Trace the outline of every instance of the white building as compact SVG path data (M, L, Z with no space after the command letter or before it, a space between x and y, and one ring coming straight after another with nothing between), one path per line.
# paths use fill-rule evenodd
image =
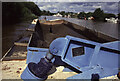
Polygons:
M67 18L71 18L72 17L68 14Z
M88 20L93 20L95 18L91 16L92 17L88 17Z
M112 18L114 17L110 18L105 18L106 21L109 22L117 23L118 22L118 18Z
M58 13L52 16L62 17L63 16L59 13Z

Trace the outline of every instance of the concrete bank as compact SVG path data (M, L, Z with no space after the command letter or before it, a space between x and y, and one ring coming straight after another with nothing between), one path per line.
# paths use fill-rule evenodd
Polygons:
M66 21L65 20L63 24L75 31L80 34L84 36L90 40L102 43L114 41L119 40L118 38L114 38L114 37L108 35L101 32L90 29L83 26L80 26L76 24Z

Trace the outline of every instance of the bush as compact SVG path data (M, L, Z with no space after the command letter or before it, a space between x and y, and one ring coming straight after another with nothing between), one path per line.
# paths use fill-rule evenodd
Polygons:
M118 19L120 19L120 12L118 15Z
M12 24L27 20L31 19L36 18L36 17L41 15L41 11L40 10L36 4L32 2L3 2L2 5L2 17L3 25L8 24Z
M103 10L102 10L99 8L98 8L94 11L93 16L95 20L98 20L102 21L106 18L105 17Z

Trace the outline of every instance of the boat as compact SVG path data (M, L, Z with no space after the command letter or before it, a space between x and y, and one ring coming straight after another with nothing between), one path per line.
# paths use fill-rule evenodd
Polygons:
M11 53L11 51L10 50L8 54L7 52L6 54L2 60L3 69L2 67L3 75L3 79L21 79L21 75L25 69L28 63L33 62L37 63L38 61L39 63L40 58L44 57L46 53L47 51L48 53L49 46L52 42L53 41L57 38L62 37L67 38L67 37L69 38L70 36L65 36L70 34L72 39L72 35L77 41L80 37L80 39L85 41L88 42L90 41L99 42L94 44L98 44L105 46L103 45L107 44L106 42L114 41L118 39L116 39L102 34L98 32L97 32L97 36L99 34L100 37L98 37L95 35L93 34L96 34L96 32L90 30L83 27L77 25L73 23L63 20L53 20L54 21L49 21L46 23L42 23L39 21L35 24L33 26L33 23L30 27L34 29L34 31L30 31L29 38L27 44L24 49L26 50L26 54L25 58L21 59L13 58L12 59L10 58L6 60L5 59L9 53ZM77 68L82 68L80 67L73 67L77 69L77 71L72 71L70 69L63 67L59 66L61 67L57 67L57 71L53 74L48 77L48 79L62 79L63 75L65 79L66 78L80 73L76 72L79 71ZM55 75L60 72L62 77L57 77ZM87 36L86 32L90 34L88 35L94 36L93 38L89 36ZM99 39L104 36L104 39L101 41L102 40L99 40ZM67 76L66 77L66 73L61 72L64 70L64 72L68 72ZM52 24L56 22L58 22L59 23L55 24ZM60 65L65 65L62 63L60 63ZM59 59L61 58L57 57L55 57ZM111 39L106 39L106 38L110 38ZM37 56L39 59L36 59ZM8 75L6 78L5 75ZM115 78L117 78L116 76L115 74ZM100 44L102 43L104 43L104 44ZM59 22L57 21L61 21ZM97 38L96 40L96 36ZM81 49L83 49L82 47Z

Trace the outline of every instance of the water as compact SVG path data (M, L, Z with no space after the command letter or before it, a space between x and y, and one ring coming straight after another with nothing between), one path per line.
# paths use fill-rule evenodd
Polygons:
M3 26L2 29L2 56L6 53L11 46L13 46L15 40L16 41L20 36L20 35L24 33L26 28L29 26L29 23L18 23L20 24L11 25Z
M86 27L86 28L91 29L95 31L100 32L107 35L117 39L120 37L120 31L119 33L120 29L119 27L118 29L119 25L118 23L116 24L117 23L103 22L98 22L97 20L97 22L90 20L77 19L73 18L67 18L59 17L47 16L45 17L49 20L56 19L63 19L70 22L74 23L78 25ZM38 19L42 19L46 16L43 16Z

